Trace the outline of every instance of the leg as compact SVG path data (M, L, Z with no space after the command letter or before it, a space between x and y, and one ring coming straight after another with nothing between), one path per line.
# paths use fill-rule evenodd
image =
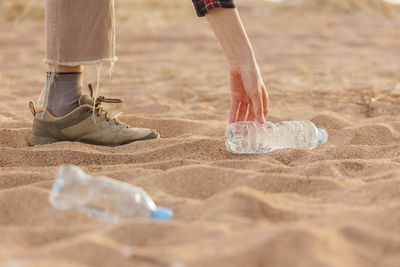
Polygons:
M60 65L59 67L58 65L58 71L61 72L65 72L69 73L74 72L83 72L83 65L73 66L64 66ZM49 65L49 71L51 71L51 65Z
M47 73L46 90L44 105L52 114L58 117L66 115L77 107L82 88L82 74L83 68L82 64L90 64L108 61L113 63L116 60L115 55L114 4L113 0L89 0L81 1L59 0L46 0L46 57L44 61L49 64L49 72Z
M46 83L46 90L44 107L53 115L57 117L61 117L69 113L79 106L78 100L82 94L83 80L83 75L82 73L83 69L83 65L73 66L57 66L57 75L51 72L55 70L53 65L49 65L49 71L47 72Z
M86 64L92 64L102 62L113 62L117 60L115 56L115 34L114 11L114 0L50 0L46 0L46 54L45 63L58 65L71 66L76 66Z
M49 65L49 69L46 86L45 108L37 111L31 101L30 108L34 115L34 119L30 144L35 145L44 144L61 141L78 141L92 144L113 146L126 144L136 141L158 138L160 134L150 129L134 128L119 122L116 118L111 118L108 112L101 106L101 102L120 103L120 99L108 99L104 97L93 99L92 90L90 85L91 95L81 95L83 65L107 62L114 63L116 59L114 52L115 31L114 26L114 0L46 0L46 57L44 61Z

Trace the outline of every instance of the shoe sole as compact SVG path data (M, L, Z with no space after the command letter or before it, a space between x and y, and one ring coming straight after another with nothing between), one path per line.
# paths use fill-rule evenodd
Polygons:
M29 139L29 142L31 146L40 145L50 144L52 143L59 142L58 140L47 137L40 137L31 135Z
M72 142L78 142L95 145L101 146L105 146L114 147L129 144L138 141L142 141L161 138L160 137L159 133L152 132L151 134L140 139L133 140L129 140L120 144L115 144L109 145L96 143L82 140L77 140ZM53 143L60 142L62 141L55 139L47 137L40 137L32 135L31 135L29 139L29 142L31 146L42 145L49 144Z

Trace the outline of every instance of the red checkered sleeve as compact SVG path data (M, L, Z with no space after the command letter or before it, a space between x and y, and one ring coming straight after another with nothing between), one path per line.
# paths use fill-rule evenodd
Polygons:
M192 0L196 10L198 16L200 17L205 16L208 11L214 8L220 7L225 8L235 8L234 0Z

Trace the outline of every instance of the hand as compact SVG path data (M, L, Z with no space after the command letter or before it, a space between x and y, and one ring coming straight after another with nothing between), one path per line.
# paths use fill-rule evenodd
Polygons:
M264 125L268 112L268 95L257 64L252 47L238 13L236 9L222 9L216 8L208 12L207 17L209 23L221 45L230 64L231 86L231 108L229 122L232 123L237 121L252 120L256 120ZM246 117L247 110L249 110L248 116Z
M251 63L244 65L230 65L231 100L231 106L229 119L229 123L233 123L239 121L245 121L247 110L249 110L247 121L256 120L263 125L268 114L268 96L266 88L261 76L257 63Z

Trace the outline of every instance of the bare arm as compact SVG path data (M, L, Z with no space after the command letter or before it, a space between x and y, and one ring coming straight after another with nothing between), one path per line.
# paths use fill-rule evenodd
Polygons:
M244 121L246 118L247 109L249 109L247 120L252 120L256 119L259 123L264 123L268 113L268 95L255 58L251 44L236 9L226 9L216 8L208 12L206 16L209 23L221 45L229 62L231 82L231 100L230 123L237 121Z

